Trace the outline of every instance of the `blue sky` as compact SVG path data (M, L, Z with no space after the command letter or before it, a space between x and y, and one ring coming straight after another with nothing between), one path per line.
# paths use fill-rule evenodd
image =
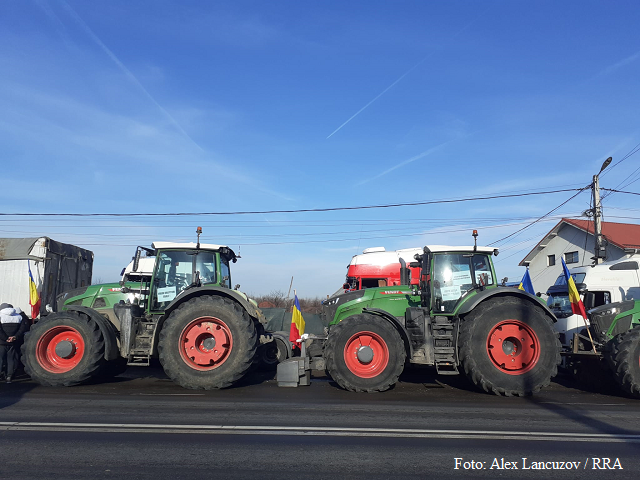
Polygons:
M0 138L4 186L0 193L2 213L141 213L287 210L411 202L586 186L608 155L619 161L640 142L638 79L640 75L640 5L633 1L483 1L366 1L280 2L58 1L8 1L0 4ZM565 201L572 193L437 205L341 212L194 217L121 218L1 217L1 237L44 235L91 249L95 253L94 280L115 281L138 244L147 245L155 240L194 241L196 225L203 225L203 241L229 245L242 254L231 279L253 295L288 289L292 275L300 297L332 294L342 283L350 257L367 247L384 246L389 250L435 244L470 245L472 228L480 230L479 244L489 244L511 233ZM496 258L498 274L518 281L525 271L517 263L557 221L557 216L499 244L503 252ZM605 221L640 222L639 197L617 193L604 201ZM634 155L602 176L601 187L621 186L639 166L640 155ZM576 216L589 207L589 193L583 193L555 213ZM626 190L640 191L636 182Z

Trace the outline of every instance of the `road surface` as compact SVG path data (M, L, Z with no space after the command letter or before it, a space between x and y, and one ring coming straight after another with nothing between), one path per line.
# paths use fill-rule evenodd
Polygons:
M237 387L220 391L188 391L170 382L159 368L134 368L110 382L69 388L45 388L24 377L12 385L0 384L0 478L20 479L45 478L125 478L129 479L208 478L379 478L527 478L546 479L601 478L636 479L640 472L640 401L613 394L585 392L562 377L534 398L503 398L477 392L462 377L436 377L429 370L408 372L393 390L379 394L358 394L342 391L326 377L318 376L310 387L278 388L272 374L252 374Z

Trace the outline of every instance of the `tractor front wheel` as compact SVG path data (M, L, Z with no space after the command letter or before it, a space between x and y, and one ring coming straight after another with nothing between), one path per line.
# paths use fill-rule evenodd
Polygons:
M44 319L34 324L26 335L22 349L22 362L28 375L40 384L47 386L69 386L79 384L87 381L98 374L104 364L105 341L102 333L96 322L86 315L76 312L61 312L49 315Z
M480 304L461 321L459 333L459 356L461 365L471 382L484 391L499 395L512 396L530 395L537 392L543 387L549 385L551 377L555 376L560 359L561 346L551 320L544 312L542 308L520 298L507 296L491 298Z
M404 368L406 353L402 339L394 325L389 321L377 315L365 314L359 314L346 319L331 328L324 350L325 365L328 372L334 381L344 389L357 392L369 392L384 391L392 387L397 381Z
M257 349L257 333L252 319L239 305L227 298L212 296L201 296L186 301L170 314L163 324L160 332L159 345L159 358L165 372L173 381L186 388L193 389L216 389L228 387L243 376L251 366Z
M640 397L640 326L637 327L617 336L612 340L610 350L608 354L609 363L613 370L615 379L625 392L635 397Z

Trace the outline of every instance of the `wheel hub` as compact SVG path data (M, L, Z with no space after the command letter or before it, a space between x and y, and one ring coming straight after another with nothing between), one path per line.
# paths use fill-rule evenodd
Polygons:
M204 349L206 350L210 350L214 348L216 345L216 341L214 337L209 337L204 340L202 344Z
M73 354L75 350L75 345L71 341L67 340L59 341L55 347L55 353L60 357L66 359L70 358Z
M501 322L490 331L487 340L487 352L495 367L505 373L513 375L520 375L532 369L538 361L540 353L540 344L537 335L530 326L519 320L514 319Z
M361 346L357 351L357 357L360 362L364 364L368 364L372 362L374 357L374 353L373 349L369 346Z
M360 331L351 336L347 341L344 350L344 360L347 367L355 376L362 378L373 378L383 373L389 362L390 353L386 342L384 338L378 334L370 331Z
M85 351L85 342L81 333L75 328L68 325L58 325L52 327L41 335L37 342L36 349L36 358L40 366L45 370L51 373L58 374L66 373L76 367L82 361Z
M214 317L200 317L189 323L183 330L180 336L180 354L187 365L196 370L210 370L218 367L228 359L233 347L232 333L226 323L219 319Z

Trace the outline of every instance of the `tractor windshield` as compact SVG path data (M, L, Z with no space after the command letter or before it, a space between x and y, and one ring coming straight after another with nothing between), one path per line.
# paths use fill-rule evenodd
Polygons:
M194 272L199 272L200 285L216 283L216 252L163 251L159 253L154 274L154 282L155 292L151 300L152 310L158 311L163 309L175 298L195 281Z
M452 313L459 300L468 292L481 285L487 286L495 284L491 268L490 258L484 254L452 253L454 254L434 254L433 279L432 286L434 303L433 308L435 312L446 313Z

